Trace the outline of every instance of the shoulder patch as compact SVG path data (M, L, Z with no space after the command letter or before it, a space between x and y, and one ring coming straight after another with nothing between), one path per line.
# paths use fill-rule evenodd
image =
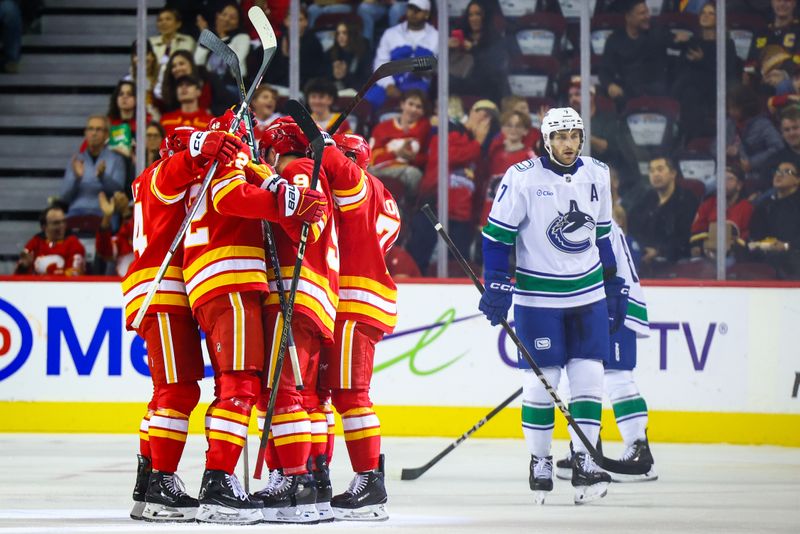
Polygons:
M608 166L604 163L592 157L591 159L593 163L600 167L604 169L608 169Z
M535 162L532 158L527 160L523 161L514 165L514 168L519 171L522 172L529 169L534 167L535 166Z

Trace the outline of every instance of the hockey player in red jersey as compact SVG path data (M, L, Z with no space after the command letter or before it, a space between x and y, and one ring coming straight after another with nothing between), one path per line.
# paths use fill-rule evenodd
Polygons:
M206 413L207 453L197 516L198 522L250 524L262 521L260 499L252 499L245 493L233 472L244 445L252 408L260 391L264 354L262 303L269 291L267 279L261 219L286 223L289 218L303 222L316 223L322 215L328 201L318 192L288 184L265 165L249 165L249 154L241 151L235 161L218 169L184 238L183 275L191 308L205 336L215 375L215 399ZM231 116L227 114L219 120L212 121L211 127L227 130ZM188 204L198 201L200 184L191 186Z
M197 324L192 319L182 275L182 249L177 250L137 332L145 340L148 351L148 362L154 386L154 394L140 428L140 452L132 518L156 521L194 521L199 502L185 493L182 483L175 473L185 444L189 416L199 400L200 390L197 381L203 377L203 361ZM177 130L165 139L160 159L148 168L133 182L134 219L133 240L134 258L121 284L125 303L126 328L132 329L131 325L185 215L184 198L188 186L211 159L226 164L234 159L241 146L240 142L221 132L203 133L184 127ZM197 149L191 152L185 149L192 140Z
M370 159L370 147L362 137L351 134L337 134L332 137L339 149L325 148L322 167L331 178L336 217L339 224L339 246L341 255L339 300L335 329L335 344L323 352L320 380L322 389L330 391L333 405L341 415L348 452L355 477L348 490L332 498L331 505L335 518L349 520L384 520L388 518L385 506L387 499L384 483L383 457L380 453L380 423L372 408L369 392L372 375L375 345L386 334L393 332L396 322L396 287L387 269L384 257L397 238L401 223L397 205L380 180L365 171Z
M304 384L303 393L296 390L289 364L283 366L270 433L271 438L267 461L271 470L270 485L256 494L264 499L264 516L267 521L307 523L334 519L331 513L320 515L316 506L317 495L313 475L308 471L312 445L311 418L308 409L316 409L319 403L316 392L319 356L322 345L332 343L338 295L339 257L335 224L331 214L332 198L325 173L320 171L317 189L324 193L329 202L322 220L311 226L295 299L292 327ZM267 128L260 142L260 149L266 161L274 164L281 175L291 183L301 186L310 185L314 161L305 157L308 141L292 118L279 118ZM300 225L285 224L274 229L277 252L281 266L284 288L288 292L298 252ZM283 325L275 281L271 279L265 326L268 353L270 361L267 383L272 384ZM268 403L268 392L259 398L258 409L261 427ZM323 439L327 443L327 424L322 413Z

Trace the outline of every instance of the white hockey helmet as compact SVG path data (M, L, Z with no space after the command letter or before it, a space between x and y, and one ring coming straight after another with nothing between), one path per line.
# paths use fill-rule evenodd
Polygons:
M541 130L544 146L551 160L559 165L565 166L553 157L551 143L550 145L551 135L557 131L579 129L581 132L581 142L578 151L579 156L582 151L585 140L584 128L582 119L577 111L570 107L564 107L560 108L552 108L547 111L542 121Z

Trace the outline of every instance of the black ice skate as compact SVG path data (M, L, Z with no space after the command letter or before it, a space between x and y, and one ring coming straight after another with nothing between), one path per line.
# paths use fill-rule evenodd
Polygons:
M145 505L145 495L147 491L150 475L152 470L151 465L151 460L141 455L137 455L138 460L136 481L133 492L133 498L134 504L129 516L135 520L141 520Z
M316 488L317 492L316 501L316 507L319 517L319 522L329 522L334 521L333 511L331 507L332 489L329 467L327 461L327 456L323 454L315 457L315 463L317 470L313 472L313 476L316 482Z
M646 474L640 475L635 475L612 473L611 478L613 482L627 483L630 482L644 482L657 480L658 476L654 468L654 460L646 436L644 440L637 440L626 448L619 461L628 462L632 462L648 464L652 467Z
M378 470L357 473L351 483L347 491L339 495L334 496L331 501L334 517L338 520L371 521L380 521L387 520L389 516L386 510L385 505L388 499L384 483L384 455L380 454Z
M532 455L530 465L530 473L529 478L530 488L534 494L534 502L540 505L544 503L547 493L553 490L553 463L552 456L540 457Z
M571 480L572 476L572 458L574 451L572 442L569 443L569 452L565 458L561 459L556 462L556 478L563 480ZM596 449L599 455L603 456L602 447L602 441L599 435L597 439Z
M221 470L206 470L203 476L199 498L199 509L196 518L198 522L209 523L246 525L260 523L263 519L261 511L262 502L257 498L252 498L246 493L235 475L230 475Z
M198 500L188 495L180 478L175 473L166 473L155 470L150 473L149 482L145 498L146 504L142 514L142 520L154 522L194 522L198 509Z
M266 522L314 524L318 523L320 518L316 508L317 494L317 483L311 473L299 475L281 475L274 485L268 487L257 495L263 500L262 514Z
M575 495L574 500L575 504L582 504L597 500L603 497L607 494L607 489L611 479L610 475L606 472L599 468L589 454L585 452L574 452L572 459L572 484L575 488Z

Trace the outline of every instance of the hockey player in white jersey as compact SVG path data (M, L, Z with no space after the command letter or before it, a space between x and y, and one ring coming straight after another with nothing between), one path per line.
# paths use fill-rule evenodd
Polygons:
M616 332L611 335L610 356L605 368L605 391L612 405L617 425L626 448L619 460L654 464L646 433L648 418L647 405L634 380L633 373L637 359L637 338L650 336L647 310L643 291L623 233L617 223L612 221L611 242L617 262L617 273L630 288L626 314L623 326ZM612 482L624 482L654 481L658 478L655 468L651 468L645 475L630 475L611 473ZM571 457L557 461L557 478L567 479L571 478Z
M520 163L508 169L498 188L483 236L484 273L486 289L478 306L494 326L505 318L513 300L516 332L552 386L557 388L562 370L566 369L572 392L569 410L591 443L596 443L599 436L604 365L609 356L609 331L616 331L622 323L627 305L627 285L616 274L616 262L609 238L612 208L608 166L594 159L579 156L585 140L582 119L572 108L553 108L546 113L541 128L547 155ZM536 503L543 503L547 492L552 490L553 460L550 452L554 422L554 402L523 359L518 364L523 371L523 396L522 427L531 456L530 483ZM572 482L575 489L575 503L580 504L604 497L611 477L596 465L581 442L573 436L574 448ZM509 271L509 257L512 247L516 247L516 284L512 283Z

